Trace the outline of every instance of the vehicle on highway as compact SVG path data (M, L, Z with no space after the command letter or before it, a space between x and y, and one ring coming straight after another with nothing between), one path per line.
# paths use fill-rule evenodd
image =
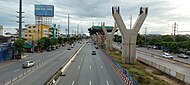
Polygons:
M181 58L188 59L189 57L190 56L180 53L182 54L177 54L177 56Z
M22 63L22 67L24 68L28 68L34 66L35 64L35 62L33 61L24 61L26 62Z
M71 50L71 47L70 47L66 50Z
M99 46L95 45L95 48L98 49L98 47Z
M53 49L50 47L48 47L47 51L51 51Z
M173 59L173 56L168 53L164 52L162 56L162 57L166 58Z
M62 44L62 47L66 46L64 45L66 44Z
M96 51L92 51L92 55L96 55Z

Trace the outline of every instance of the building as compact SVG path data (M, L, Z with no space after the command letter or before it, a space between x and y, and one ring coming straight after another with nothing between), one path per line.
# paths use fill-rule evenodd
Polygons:
M24 31L24 35L23 36L25 37L22 37L28 40L26 41L35 41L41 38L45 37L49 37L50 33L49 30L49 26L45 25L27 25L26 28L27 29L22 31Z
M50 32L50 37L54 38L58 38L60 34L60 29L57 28L56 24L53 24L53 26L50 31L51 33Z

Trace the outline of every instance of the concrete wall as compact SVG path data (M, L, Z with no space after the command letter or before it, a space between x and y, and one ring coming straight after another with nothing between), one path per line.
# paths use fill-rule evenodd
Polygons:
M189 84L190 84L190 77L186 75L185 75L182 73L180 73L174 70L168 68L159 64L155 63L151 61L149 61L143 58L139 57L137 57L139 61L140 61L155 68L163 72L176 78Z

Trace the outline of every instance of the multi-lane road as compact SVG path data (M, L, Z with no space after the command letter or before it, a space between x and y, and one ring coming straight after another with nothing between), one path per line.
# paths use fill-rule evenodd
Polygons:
M114 69L110 63L107 59L105 55L104 57L100 51L101 50L95 49L94 45L84 43L84 46L83 46L81 51L77 54L76 59L72 63L66 72L66 76L61 76L56 83L58 85L123 85L123 81L121 79L119 75ZM69 59L70 59L82 45L83 44L76 43L76 45L70 51L66 49L70 46L68 45L64 46L66 47L61 47L58 49L53 51L40 53L29 53L27 58L22 60L19 60L13 63L0 67L0 84L2 84L2 82L6 82L10 77L16 75L21 72L23 72L29 69L31 68L29 68L23 69L21 65L24 61L28 60L32 60L36 62L36 64L43 62L44 60L48 60L47 61L46 63L41 65L37 68L33 70L29 73L18 79L11 84L16 85L43 85L50 77L51 76ZM92 50L95 50L97 54L93 55L91 54Z
M59 49L48 52L39 53L35 53L27 54L30 56L25 59L19 60L5 66L0 67L0 84L2 84L2 82L5 82L13 76L18 75L16 74L21 73L29 69L31 68L29 68L23 69L21 64L25 61L27 60L31 60L35 61L36 65L39 63L42 63L42 61L47 60L47 62L45 64L34 70L29 74L28 74L17 81L16 80L15 85L42 85L59 67L61 65L70 57L71 57L82 44L76 44L76 45L72 50L68 50L66 49L70 46L66 45L65 47L60 47Z
M185 65L177 62L172 61L174 60L167 59L160 57L153 57L152 54L160 55L161 57L161 52L150 50L152 51L142 48L138 49L136 52L136 56L139 57L140 57L153 62L159 64L175 71L183 74L190 77L190 69L189 65ZM121 45L115 43L113 44L114 48L115 48L119 50L121 50ZM147 55L148 52L148 54L150 53L151 55ZM140 50L142 51L137 51Z
M152 49L148 49L143 47L140 47L136 49L138 50L136 51L140 51L145 52L151 54L162 56L163 55L163 51L161 50ZM171 54L173 57L173 59L184 63L190 64L190 58L186 59L177 57L177 54ZM114 42L113 44L115 47L120 49L121 46L122 45Z
M123 85L123 82L116 72L112 66L108 61L105 55L104 57L100 50L94 48L96 47L94 46L89 44L89 45L86 44L82 49L81 51L77 56L75 60L68 69L65 74L67 75L65 76L61 76L58 80L57 85ZM94 49L96 52L96 55L93 55L91 54Z

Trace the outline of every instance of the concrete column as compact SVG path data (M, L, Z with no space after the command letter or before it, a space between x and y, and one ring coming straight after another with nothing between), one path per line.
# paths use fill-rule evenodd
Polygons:
M102 43L101 38L101 34L95 33L97 34L98 42L98 43L96 44L101 45L101 41Z
M93 35L95 43L98 43L98 38L96 34Z
M105 26L105 23L103 23L102 26L102 28L104 32L106 39L105 38L106 44L106 49L109 50L113 50L112 41L112 40L114 36L114 34L116 30L116 23L113 29L112 30L111 34L107 32L107 30Z
M128 30L130 29L126 29L126 27L120 15L120 11L119 7L112 7L112 15L118 26L120 30L122 37L122 62L125 63L133 63L131 64L135 63L136 57L136 43L137 35L143 23L147 16L148 10L147 6L146 8L142 8L141 6L140 10L139 15L132 29Z

